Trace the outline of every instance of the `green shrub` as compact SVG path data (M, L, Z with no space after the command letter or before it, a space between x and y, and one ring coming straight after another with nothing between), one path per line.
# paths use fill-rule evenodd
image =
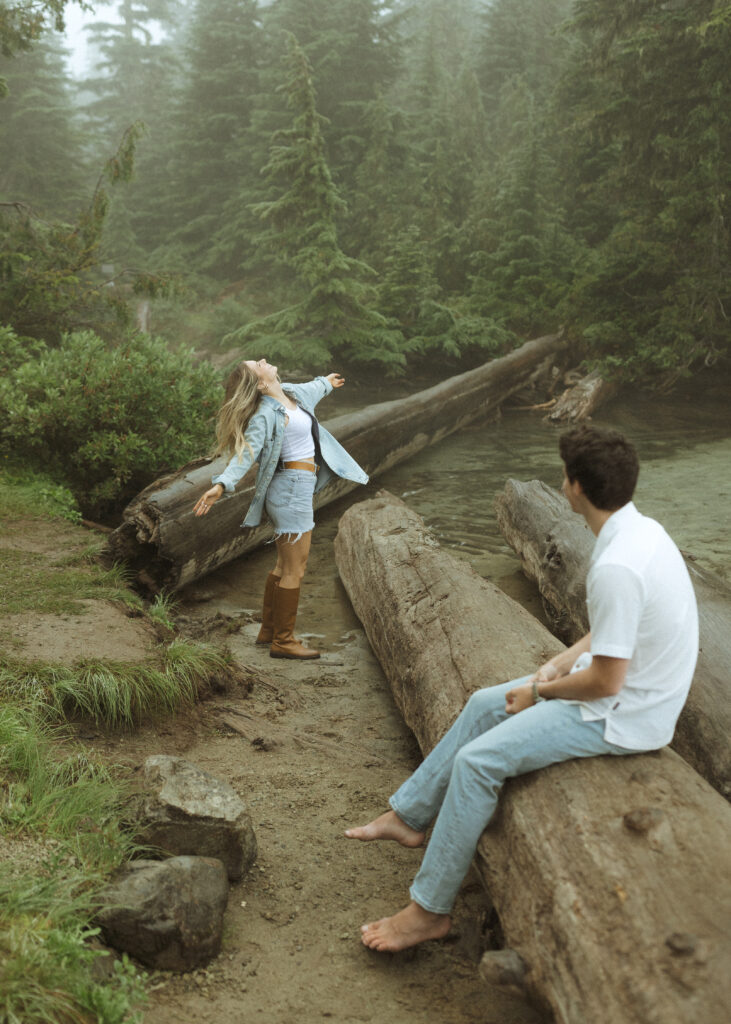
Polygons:
M34 356L18 364L18 339L6 330L0 337L0 359L16 362L15 372L0 380L0 445L7 458L50 474L57 480L69 485L86 514L99 515L113 511L156 477L205 452L212 438L211 420L220 398L216 373L210 365L196 363L191 350L171 351L163 340L137 333L111 348L91 331L66 335L57 349L40 347Z

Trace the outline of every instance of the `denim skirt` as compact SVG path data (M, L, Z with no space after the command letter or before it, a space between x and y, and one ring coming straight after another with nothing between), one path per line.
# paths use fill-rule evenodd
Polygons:
M277 469L267 490L265 502L266 511L274 526L276 538L286 535L292 535L289 539L294 542L300 539L301 535L314 529L313 508L313 497L317 476L315 472L296 469Z

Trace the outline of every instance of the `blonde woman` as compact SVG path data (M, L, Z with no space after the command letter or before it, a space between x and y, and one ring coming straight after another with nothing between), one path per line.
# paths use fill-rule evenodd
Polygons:
M307 566L313 527L313 495L335 476L366 484L368 476L326 429L319 425L313 411L317 403L334 389L344 386L345 380L335 372L304 384L281 384L275 367L264 359L241 362L227 379L224 402L218 414L216 427L217 443L215 454L231 453L232 457L223 473L212 478L212 485L194 506L195 515L206 515L221 496L234 494L234 488L255 462L259 462L254 494L242 526L251 527L259 525L264 507L274 525L277 561L265 584L261 627L255 643L270 645L270 657L297 659L319 659L320 653L301 644L294 635L301 582Z

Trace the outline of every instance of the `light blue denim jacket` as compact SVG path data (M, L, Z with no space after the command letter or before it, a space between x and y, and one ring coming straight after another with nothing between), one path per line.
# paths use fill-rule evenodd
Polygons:
M224 495L231 496L236 486L256 460L259 465L253 499L241 526L256 527L261 520L267 490L279 463L285 428L286 410L276 399L265 395L261 399L257 409L246 427L246 438L251 448L245 447L240 457L234 454L223 473L212 478L212 484L220 483L225 487ZM365 484L368 480L368 476L332 435L318 422L320 447L323 465L318 468L315 492L321 490L334 475ZM283 390L314 417L314 408L318 402L332 391L332 386L325 376L319 376L312 381L302 384L282 384Z

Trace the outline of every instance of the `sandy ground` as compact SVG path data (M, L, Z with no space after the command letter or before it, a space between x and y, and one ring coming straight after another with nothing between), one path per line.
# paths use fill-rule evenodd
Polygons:
M207 970L187 975L155 974L144 1024L189 1024L206 1021L314 1024L328 1018L340 1022L391 1020L440 1024L538 1024L541 1018L519 1002L485 987L476 968L484 945L486 899L477 878L469 878L457 904L452 937L395 955L371 953L359 941L359 924L396 910L408 900L407 888L421 855L392 843L362 844L342 837L347 825L364 822L384 807L384 800L419 760L418 748L394 709L386 681L363 636L353 631L318 663L278 662L252 645L257 626L252 623L230 640L239 661L252 669L253 687L249 696L234 692L216 697L178 722L97 743L113 759L135 769L150 752L175 752L231 784L249 805L260 852L253 870L230 890L222 954Z
M342 836L348 825L364 823L386 807L386 798L421 760L417 744L395 709L388 684L346 599L332 559L332 526L316 535L300 608L300 633L325 652L319 662L301 663L269 659L268 649L254 646L260 589L272 559L271 548L225 567L186 591L178 611L191 633L230 617L252 619L226 638L233 653L254 683L249 694L236 689L206 701L186 716L122 736L93 738L95 747L135 772L151 753L175 753L228 782L248 803L260 851L254 868L230 892L221 956L205 970L186 975L154 974L144 1024L191 1024L202 1021L314 1024L328 1018L341 1023L388 1020L434 1024L543 1024L543 1018L525 1004L483 984L476 969L489 937L487 900L477 876L467 878L455 910L455 924L449 939L397 954L377 954L360 944L359 925L398 910L408 901L408 886L422 855L392 843L359 843Z
M393 955L373 953L360 943L359 925L402 908L422 854L391 843L364 844L344 838L345 827L366 822L386 808L386 798L421 760L417 745L395 709L386 679L374 657L337 576L331 549L339 510L335 509L320 521L302 594L298 633L324 652L320 661L301 663L269 659L268 649L254 646L261 589L274 555L271 547L227 566L184 591L177 611L184 634L225 639L252 686L235 685L183 714L145 725L136 732L102 733L89 723L78 723L78 737L135 779L150 753L175 753L230 783L248 804L260 852L252 870L230 890L221 955L205 970L186 975L154 972L143 1024L194 1024L208 1020L230 1024L314 1024L325 1019L345 1023L388 1019L406 1024L545 1024L543 1017L520 1001L486 986L478 976L478 962L492 935L487 900L477 876L468 876L456 906L452 934L445 940ZM64 616L26 615L13 622L14 647L29 656L65 662L78 655L143 660L154 640L150 627L110 602L99 601ZM34 523L28 530L4 536L3 541L31 551L67 554L86 543L83 532L58 524Z

